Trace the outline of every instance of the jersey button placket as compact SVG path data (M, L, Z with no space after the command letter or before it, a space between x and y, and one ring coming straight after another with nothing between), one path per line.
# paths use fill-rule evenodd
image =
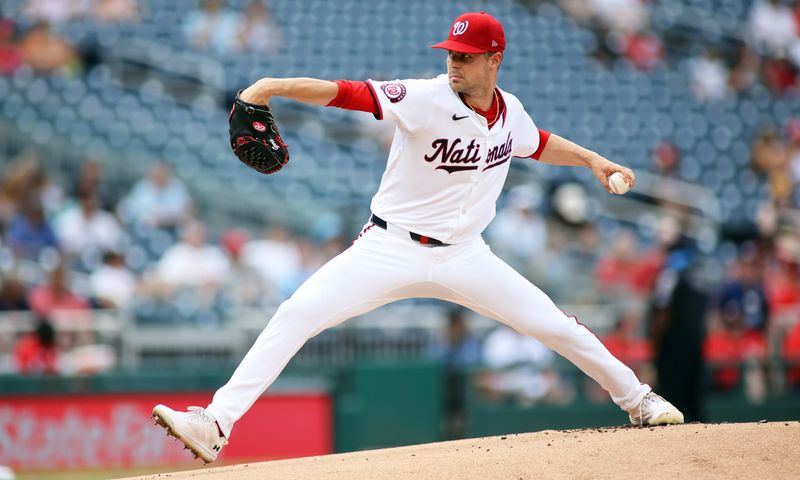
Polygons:
M470 183L469 189L463 200L460 208L457 223L452 233L459 230L463 227L463 221L466 214L470 199L472 198L474 194L480 179L482 164L479 164L479 168L471 172L472 180ZM487 138L485 136L483 145L480 146L485 153L488 143Z

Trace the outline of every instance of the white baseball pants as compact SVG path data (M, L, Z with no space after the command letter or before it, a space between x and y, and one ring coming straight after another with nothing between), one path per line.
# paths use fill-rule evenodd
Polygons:
M465 243L443 247L426 247L410 239L408 233L390 224L387 231L369 223L352 246L319 269L282 304L226 384L216 392L208 410L217 420L224 435L229 436L234 424L272 383L294 355L309 338L348 319L394 301L410 298L436 298L462 305L480 314L507 324L522 334L533 336L572 362L609 392L614 402L625 410L636 407L651 387L640 383L632 370L616 359L588 329L563 313L548 296L492 253L481 237Z

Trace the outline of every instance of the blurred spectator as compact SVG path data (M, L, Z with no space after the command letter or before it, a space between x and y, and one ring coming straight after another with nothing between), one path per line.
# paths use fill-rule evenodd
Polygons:
M792 12L795 23L795 28L797 36L800 37L800 0L794 0L792 8Z
M778 135L777 131L772 126L761 130L752 148L753 167L766 176L771 188L772 197L779 205L783 205L788 201L793 187L789 167L789 148Z
M625 32L638 31L645 29L649 23L649 14L648 7L643 0L590 0L589 2L598 21L606 28L610 30Z
M766 381L767 329L773 318L763 282L764 265L762 256L754 244L748 243L742 246L740 257L729 268L729 279L722 285L717 303L718 312L711 321L718 324L706 342L705 354L710 363L714 366L712 379L718 388L729 389L737 385L740 379L741 362L744 362L744 386L746 395L752 402L761 402L766 394Z
M107 251L120 247L123 239L123 232L116 217L98 207L94 191L87 188L78 192L77 197L78 204L69 208L56 218L54 225L61 247L66 254L77 256L83 253Z
M122 208L124 216L157 228L176 229L182 222L190 217L192 202L187 189L183 182L173 176L168 166L162 162L156 162L151 168L147 178L141 180L135 184L130 193L122 202Z
M762 333L766 330L769 317L769 307L762 279L763 265L753 245L747 245L742 248L742 253L737 261L729 267L729 277L721 287L717 304L724 326L729 329L737 330L754 331Z
M766 273L766 288L769 305L769 310L774 317L792 321L796 321L800 316L800 236L795 232L787 231L778 233L774 241L775 245L774 257Z
M529 274L531 281L544 290L559 293L558 297L562 302L577 303L594 303L600 301L594 278L584 272L593 272L600 257L601 245L601 239L596 225L588 222L584 224L574 227L561 228L562 232L554 233L559 230L559 225L552 225L548 232L554 241L562 244L561 248L554 248L551 244L537 256L531 259L527 272L523 270L523 275ZM556 282L563 284L554 288ZM560 268L565 269L559 275ZM557 237L564 235L561 239Z
M551 198L551 204L553 211L559 220L565 224L573 227L583 225L587 220L590 209L590 201L585 187L579 183L570 181L561 184L556 187L552 193Z
M787 137L789 142L788 146L789 152L789 167L792 174L792 178L795 185L800 184L800 117L796 117L788 120L786 127Z
M72 182L71 194L76 197L83 191L90 191L94 192L98 207L105 210L109 210L120 199L114 195L119 193L109 191L108 185L103 180L103 165L93 158L87 158L80 166Z
M465 317L466 311L460 307L452 307L447 314L447 330L441 343L435 346L432 352L432 356L443 363L444 367L464 371L479 364L481 357L480 341L470 333Z
M658 65L664 57L664 50L661 40L653 33L649 31L636 31L621 36L619 48L624 55L638 70L645 71L649 71Z
M797 37L797 32L792 11L779 0L755 0L749 15L748 24L749 31L757 47L774 56L784 56Z
M0 281L0 311L22 311L29 310L30 306L27 300L27 295L25 287L21 281L17 277L10 275L5 275Z
M680 152L678 148L674 143L665 140L657 144L653 151L653 172L660 176L674 178L679 178L680 156Z
M494 330L485 338L482 351L482 361L489 370L480 376L478 386L489 399L503 399L507 397L515 398L523 405L530 405L539 401L558 402L562 401L567 393L561 386L559 377L554 368L555 354L534 338L521 335L507 326L501 326Z
M499 211L490 226L488 232L491 244L505 260L517 267L522 267L530 259L543 252L547 243L547 227L543 218L536 212L536 208L541 201L541 192L528 185L522 185L512 188L508 193L506 206Z
M249 236L247 232L242 230L231 230L224 233L219 242L230 259L231 273L227 282L224 286L224 295L232 306L255 306L264 303L278 303L276 292L268 290L261 275L251 266L243 262L242 254L244 247L249 242Z
M223 0L205 0L201 8L188 14L183 26L184 33L191 45L201 50L209 49L219 53L226 53L235 50L237 46L237 38L242 27L242 20L239 15L223 7Z
M614 239L608 255L600 259L597 265L595 275L599 289L607 294L624 295L634 294L638 295L648 292L651 286L649 279L651 278L650 265L643 262L637 237L631 230L621 230Z
M740 344L730 329L726 328L719 315L711 315L709 318L707 335L703 343L703 357L708 364L710 369L712 388L722 390L730 390L736 387L740 379L740 369L741 357Z
M31 151L25 151L16 157L9 166L6 173L6 178L2 185L5 197L10 201L15 212L22 210L24 205L30 203L39 203L45 208L45 212L50 212L60 207L63 197L60 187L50 182L36 154Z
M786 333L782 347L783 360L787 363L787 383L790 388L795 388L800 387L800 321L796 321L789 329Z
M0 75L8 75L14 72L22 63L22 53L14 38L15 32L15 25L10 19L0 19Z
M53 74L66 75L73 73L79 69L79 58L73 46L53 31L47 22L41 21L34 24L29 31L25 33L19 45L24 63L30 66L36 73L47 75Z
M291 283L295 283L300 274L302 266L302 258L300 249L297 243L291 236L289 231L280 225L274 225L265 230L263 238L250 241L244 245L242 252L242 262L256 270L272 290L283 291L283 286Z
M738 49L738 56L731 71L729 82L732 90L738 94L750 88L758 79L761 62L760 57L752 47L745 42L740 42Z
M649 22L649 14L645 2L637 0L559 0L560 6L574 18L582 23L589 23L604 31L630 32L646 28Z
M669 248L678 240L682 228L681 221L677 218L675 214L667 210L662 210L661 215L658 219L655 228L655 235L652 244L640 254L637 269L637 282L641 287L643 293L651 293L655 287L657 279L663 267Z
M238 32L236 49L244 51L251 51L260 53L273 54L278 52L282 45L281 31L279 25L275 21L269 9L262 0L257 0L249 3L244 13L244 17Z
M123 254L115 251L107 251L103 257L103 264L90 275L90 283L92 294L104 308L127 308L132 305L137 289L137 280L133 273L127 268Z
M31 375L54 374L58 373L59 354L56 339L56 333L50 322L42 317L34 331L20 337L14 347L13 360L17 371L21 374Z
M741 385L748 400L753 403L760 403L765 399L768 390L766 369L767 351L767 341L763 335L754 331L747 332L740 328L726 328L717 316L711 316L710 331L703 348L705 358L711 368L712 380L712 386L717 389L728 390L735 388Z
M59 368L62 373L67 374L89 375L112 369L116 364L116 355L112 347L98 342L97 336L93 330L89 329L84 329L76 332L70 350L61 352L61 360L59 363Z
M343 239L343 221L340 215L334 212L327 212L318 216L313 222L310 228L310 238L317 248L321 263L326 262L346 249Z
M325 256L325 252L321 251L308 237L302 236L297 236L295 240L296 247L299 253L299 262L296 269L291 274L284 277L280 284L277 285L279 298L284 299L292 295L299 286L323 265L326 261L330 259Z
M45 21L55 24L62 24L75 19L85 16L90 7L91 0L27 0L24 11L26 16L31 19L37 21Z
M30 288L28 300L32 309L38 316L50 318L57 324L58 320L52 316L54 313L64 311L81 311L88 310L89 306L88 302L83 298L70 290L68 278L68 273L62 264L58 264L50 271L47 283Z
M587 223L578 227L574 237L574 241L570 242L567 249L567 253L577 272L585 272L594 269L599 259L600 247L600 237L596 224Z
M8 244L16 256L31 259L38 259L39 255L46 249L59 249L59 243L55 234L45 217L44 209L38 201L32 200L22 204L19 211L10 222L6 235Z
M450 439L464 438L465 433L465 416L467 380L471 369L479 365L481 353L480 342L469 332L465 317L465 310L459 307L448 310L447 330L441 343L434 348L432 356L443 364L443 406L445 414L445 438Z
M558 0L561 7L576 20L593 28L598 38L598 48L593 55L604 64L608 64L610 60L624 55L637 68L645 71L654 67L663 57L663 47L661 41L649 28L650 14L647 2L640 0Z
M702 101L714 101L723 99L729 92L729 78L730 74L727 67L720 57L717 51L712 47L707 47L701 56L693 58L690 63L690 80L693 92L696 98Z
M705 320L707 309L707 285L702 276L703 268L690 241L681 239L669 248L663 268L657 280L652 302L650 324L650 336L653 346L658 388L685 416L687 421L703 421L705 417L702 405L703 362L702 347L705 334Z
M190 221L181 230L181 241L169 248L164 254L156 266L156 273L159 283L169 289L176 289L186 287L206 287L217 288L228 280L230 273L230 264L224 253L217 247L206 243L206 229L202 224L196 221Z
M651 359L652 355L652 349L650 343L640 334L639 330L640 324L639 319L632 315L628 314L621 317L614 327L612 331L602 337L602 342L613 355L628 366L637 373L637 376L642 376L641 372Z
M15 213L15 205L9 198L6 191L2 186L2 178L0 178L0 246L4 245L6 238L6 231Z
M767 57L763 63L762 74L766 85L774 94L779 95L787 94L795 90L798 83L798 75L797 68L790 63L788 59L780 57Z
M137 0L96 0L93 10L93 17L102 22L113 22L128 23L138 21L140 17L139 5Z

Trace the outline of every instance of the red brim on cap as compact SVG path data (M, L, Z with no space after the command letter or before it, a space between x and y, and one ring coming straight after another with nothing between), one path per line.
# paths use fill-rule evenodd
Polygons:
M452 40L446 40L431 46L431 48L437 48L449 50L461 53L474 54L480 53L484 53L488 51L487 49L482 49L463 43Z

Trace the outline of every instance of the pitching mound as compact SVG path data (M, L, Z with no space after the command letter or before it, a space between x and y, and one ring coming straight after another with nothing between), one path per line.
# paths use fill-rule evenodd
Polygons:
M145 476L139 480L172 480L195 479L209 480L304 479L314 480L395 479L399 480L460 479L492 480L587 479L748 479L796 479L800 465L800 421L752 424L695 424L649 428L622 427L542 432L465 440L298 459L240 465Z

